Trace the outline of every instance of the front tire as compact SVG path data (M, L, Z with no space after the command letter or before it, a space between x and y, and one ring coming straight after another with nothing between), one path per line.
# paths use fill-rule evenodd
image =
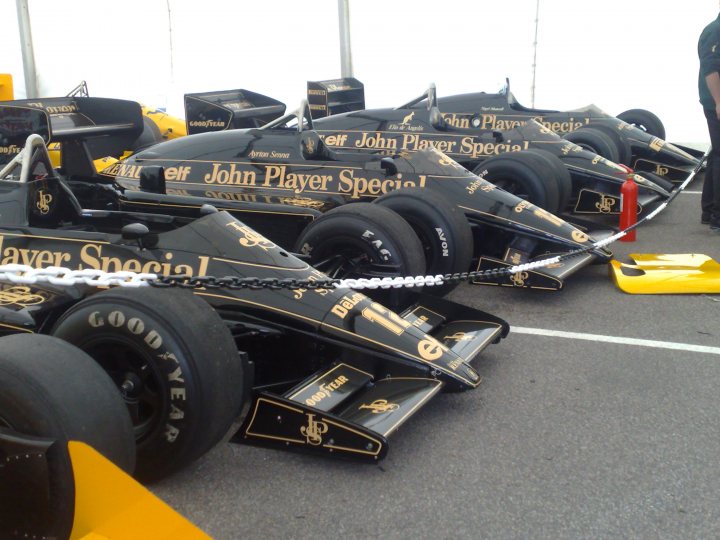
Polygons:
M373 202L393 210L409 224L420 240L423 247L427 266L424 272L430 275L456 273L468 271L473 253L473 238L469 223L461 210L435 191L421 188L408 188L389 192ZM443 297L458 285L456 284L427 287L426 292Z
M536 156L525 154L521 152L511 152L491 158L479 164L473 172L479 175L484 171L488 171L484 178L500 188L552 213L558 213L560 201L558 182L554 174L546 177L535 169Z
M243 368L233 339L219 315L205 302L188 291L147 288L142 290L117 288L96 294L71 307L57 322L51 333L75 345L89 354L105 369L120 390L127 405L134 426L137 454L136 477L146 482L158 480L188 464L202 455L220 440L240 412L243 401Z
M135 448L132 426L127 410L114 384L92 358L66 342L45 335L17 334L0 339L0 426L26 435L57 440L47 451L49 484L49 493L40 496L49 500L48 514L38 510L36 494L26 479L20 487L0 479L0 532L18 531L17 538L51 537L68 538L73 521L74 495L74 480L67 444L71 440L81 441L91 446L129 474L135 467Z
M574 143L583 148L599 155L617 164L620 161L619 150L608 135L602 131L592 128L581 128L581 129L568 133L563 138Z
M305 228L297 240L293 250L308 256L312 265L332 278L362 278L424 275L426 264L422 245L418 237L408 223L395 212L383 206L370 203L359 202L344 205L327 212ZM409 288L371 289L364 291L367 295L391 308L396 308L405 304L414 295Z

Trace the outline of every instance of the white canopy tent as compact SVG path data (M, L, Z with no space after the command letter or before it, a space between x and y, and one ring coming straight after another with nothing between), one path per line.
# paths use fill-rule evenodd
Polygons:
M509 76L513 91L522 104L530 105L535 62L535 105L545 108L570 109L593 103L613 114L634 107L650 108L664 120L671 141L702 142L707 138L703 115L697 100L696 40L702 27L718 14L716 1L682 2L667 0L606 0L600 3L554 0L540 2L540 19L535 38L537 0L447 0L435 3L420 3L409 0L347 0L352 14L345 35L352 33L352 57L342 54L338 8L345 0L239 2L235 0L128 0L81 0L50 2L43 0L19 0L28 3L39 95L62 95L85 79L93 95L135 99L181 116L183 93L244 87L280 99L293 108L305 95L305 81L337 78L349 68L364 84L368 107L392 106L409 100L435 81L439 95L477 91L496 91ZM26 96L16 2L0 1L0 70L14 75L17 98Z

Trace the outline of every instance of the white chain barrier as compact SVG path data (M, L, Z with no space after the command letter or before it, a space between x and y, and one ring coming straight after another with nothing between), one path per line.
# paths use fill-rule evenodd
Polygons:
M63 286L84 285L98 287L108 287L115 286L133 288L149 286L156 282L162 282L162 276L152 273L140 273L125 271L110 273L95 269L74 270L67 268L54 266L38 269L28 265L9 264L0 266L0 280L14 284L26 284L30 285L45 282L55 285ZM641 224L652 219L665 209L679 193L683 191L701 168L710 153L709 149L688 177L671 195L669 199L661 204L646 216L626 229L575 252L517 265L507 268L498 268L496 272L508 275L533 270L557 263L565 258L603 248L625 236L629 232ZM333 280L333 285L337 288L366 289L438 286L444 283L444 275L436 275L372 278L345 279Z

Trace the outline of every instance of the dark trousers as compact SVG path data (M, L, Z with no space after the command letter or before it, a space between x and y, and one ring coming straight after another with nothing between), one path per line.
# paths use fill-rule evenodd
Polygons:
M710 213L712 223L716 224L720 224L720 121L715 110L704 109L704 113L707 120L711 143L712 151L708 159L702 193L701 202L702 211Z

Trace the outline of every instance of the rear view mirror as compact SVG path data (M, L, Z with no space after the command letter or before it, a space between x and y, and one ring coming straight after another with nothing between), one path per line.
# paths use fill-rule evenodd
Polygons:
M166 183L163 166L144 166L141 171L140 174L139 186L141 191L162 194L166 194Z
M397 166L392 157L385 157L380 160L380 165L384 172L386 176L392 176L396 175L398 171Z

